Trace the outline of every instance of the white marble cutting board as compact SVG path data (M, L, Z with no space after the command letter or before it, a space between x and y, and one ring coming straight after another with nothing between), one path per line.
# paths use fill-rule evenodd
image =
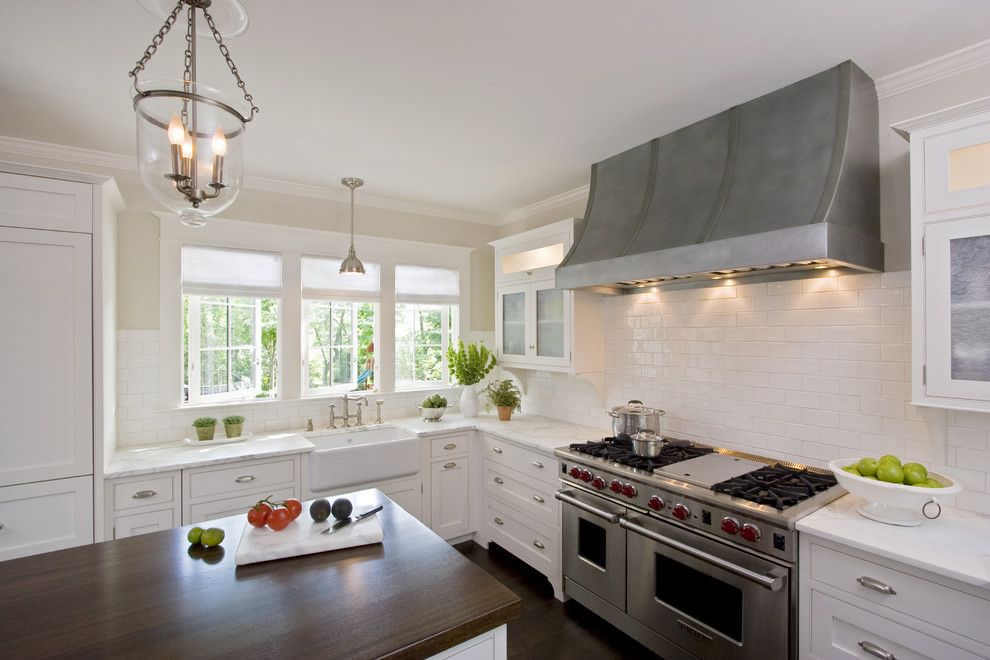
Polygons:
M383 542L383 531L377 514L348 525L328 534L321 533L336 521L332 518L323 522L315 523L304 513L284 529L276 532L267 527L258 528L245 524L235 555L235 562L237 566L378 543Z

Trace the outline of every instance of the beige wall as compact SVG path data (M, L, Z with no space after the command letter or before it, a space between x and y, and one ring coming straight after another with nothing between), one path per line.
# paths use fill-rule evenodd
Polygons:
M881 238L885 245L886 271L906 270L910 268L910 217L908 143L889 128L891 124L990 95L990 65L972 69L956 76L926 85L880 100L879 107L880 134L879 155L881 174ZM580 200L561 207L530 216L498 228L499 238L571 217L583 217L586 201Z
M151 212L162 210L139 182L121 182L120 187L128 211L120 215L118 231L118 327L128 329L157 329L159 325L159 219ZM478 248L471 254L471 331L490 331L494 329L494 263L491 248L485 244L497 237L497 229L492 226L377 208L359 206L356 211L356 232L360 234ZM248 221L295 227L343 232L349 231L348 205L344 203L243 189L236 202L222 216Z

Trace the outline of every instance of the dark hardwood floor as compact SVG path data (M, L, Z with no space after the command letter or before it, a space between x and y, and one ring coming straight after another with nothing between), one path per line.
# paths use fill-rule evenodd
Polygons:
M545 577L515 557L493 543L488 550L470 541L453 546L466 557L494 577L522 599L521 615L508 623L508 658L521 660L567 658L594 658L598 660L639 658L656 660L658 656L573 600L563 603L554 598L552 589Z

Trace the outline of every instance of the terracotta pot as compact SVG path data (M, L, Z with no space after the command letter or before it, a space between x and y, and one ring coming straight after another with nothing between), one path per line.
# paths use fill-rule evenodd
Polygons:
M209 441L214 439L215 425L211 426L203 427L195 427L198 440L203 441Z
M497 410L498 416L500 421L510 421L513 410L512 406L497 406Z
M235 424L225 424L225 434L227 438L232 438L239 437L242 433L243 423L239 423Z

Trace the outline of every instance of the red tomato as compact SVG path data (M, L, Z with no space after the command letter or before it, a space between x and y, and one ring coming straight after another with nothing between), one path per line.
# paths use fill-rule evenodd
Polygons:
M302 503L297 499L291 498L284 501L283 504L288 510L290 512L292 520L298 518L302 511Z
M272 507L267 503L262 501L257 504L248 511L247 516L248 521L251 525L259 528L264 527L272 511Z
M292 516L288 509L280 507L275 509L268 515L267 524L273 531L282 531L292 520Z

